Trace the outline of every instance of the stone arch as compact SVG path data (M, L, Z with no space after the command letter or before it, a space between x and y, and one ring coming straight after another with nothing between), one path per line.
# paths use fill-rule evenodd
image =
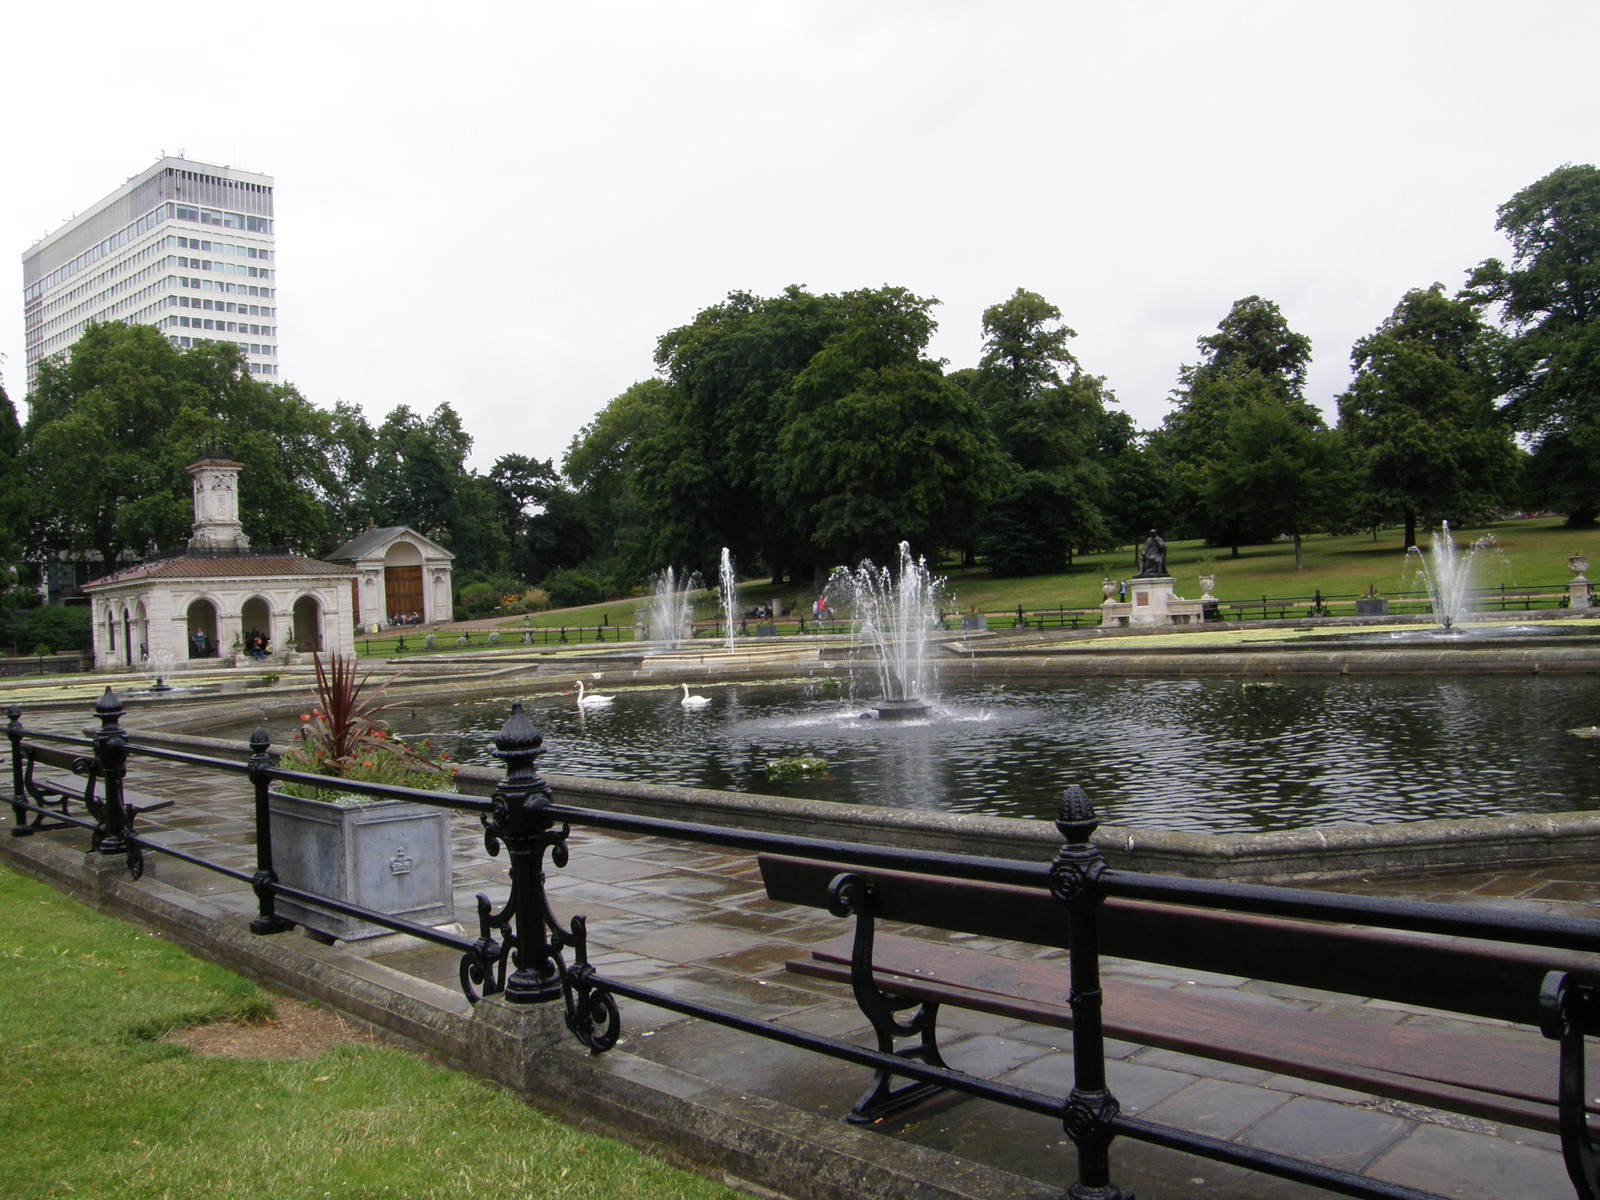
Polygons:
M250 642L253 635L259 634L268 645L274 643L274 632L272 624L272 607L268 600L259 595L254 595L244 601L241 607L239 633L242 647L247 654L251 652Z
M384 557L384 577L386 617L392 623L413 613L424 620L426 604L423 585L423 556L421 550L412 542L401 540L390 546Z
M151 655L148 613L144 600L135 600L133 608L133 629L137 644L134 649L135 661L144 661Z
M207 597L202 596L191 602L186 611L186 633L189 657L215 657L219 652L220 619L217 605Z
M324 650L322 626L322 607L317 597L307 594L296 599L292 609L293 632L293 649L303 653Z

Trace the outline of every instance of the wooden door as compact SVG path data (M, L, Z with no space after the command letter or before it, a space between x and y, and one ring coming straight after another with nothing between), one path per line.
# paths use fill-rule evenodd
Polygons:
M418 566L390 567L385 569L386 612L390 620L413 613L421 614L424 609L422 567Z

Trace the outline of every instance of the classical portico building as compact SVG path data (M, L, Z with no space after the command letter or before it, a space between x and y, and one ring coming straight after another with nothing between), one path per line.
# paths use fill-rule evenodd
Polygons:
M354 654L355 615L351 608L356 575L348 566L286 553L252 552L239 519L238 475L243 465L221 456L208 456L187 467L194 482L194 533L182 554L149 559L83 586L91 600L97 670L125 670L149 662L170 668L191 662L248 653L247 639L257 633L265 641L267 658L280 662L314 651Z
M452 567L454 555L437 543L404 526L369 529L329 554L328 561L356 573L354 626L369 628L394 623L435 623L452 619Z

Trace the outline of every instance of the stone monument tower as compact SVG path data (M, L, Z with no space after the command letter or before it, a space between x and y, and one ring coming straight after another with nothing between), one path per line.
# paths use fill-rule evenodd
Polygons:
M244 465L219 454L206 454L185 469L193 478L194 510L193 535L188 543L189 552L202 554L219 551L244 552L250 546L239 519L238 476Z

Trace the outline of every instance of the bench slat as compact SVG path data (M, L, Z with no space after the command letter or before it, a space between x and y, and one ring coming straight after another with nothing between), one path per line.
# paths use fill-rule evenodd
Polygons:
M1564 970L1585 981L1600 980L1600 955L1363 928L1339 924L1113 898L1099 907L1100 950L1103 955L1327 990L1329 978L1339 978L1342 992L1416 1007L1436 1008L1517 1024L1539 1024L1538 994L1546 972ZM760 868L770 897L784 902L826 908L828 883L843 870L880 882L877 914L880 919L1056 948L1067 946L1066 910L1045 889L948 878L773 855L759 855Z
M1527 1031L1463 1034L1292 1009L1274 1004L1120 980L1103 981L1105 1034L1124 1040L1391 1097L1529 1128L1558 1132L1556 1105L1557 1051L1555 1044ZM919 1000L939 1002L1054 1027L1071 1028L1066 971L1062 965L1004 959L979 952L882 934L875 944L875 979L880 989ZM801 975L848 984L851 939L845 936L813 947L812 958L790 961L787 969Z

